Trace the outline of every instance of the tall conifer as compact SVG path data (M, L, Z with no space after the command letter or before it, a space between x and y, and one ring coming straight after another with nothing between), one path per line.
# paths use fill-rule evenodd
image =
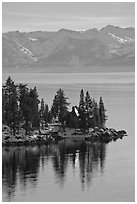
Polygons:
M40 107L40 114L41 122L42 130L44 127L43 125L44 121L44 105L45 107L44 103L44 99L42 97Z
M100 123L100 127L104 127L107 119L107 117L105 112L106 112L104 105L104 103L102 97L100 97L99 106L99 113Z
M54 98L53 103L51 108L51 112L56 119L57 116L59 120L63 125L64 123L65 117L67 112L69 103L68 104L67 99L69 98L65 97L64 91L61 89L59 89L56 93L55 97Z
M82 89L81 88L80 95L79 108L81 111L85 111L85 103L84 90Z
M18 106L17 97L18 99L17 94L17 84L16 86L13 80L12 80L10 76L9 76L4 87L3 88L3 107L4 109L3 114L5 123L10 127L13 134L14 135L15 135L17 127L18 121Z

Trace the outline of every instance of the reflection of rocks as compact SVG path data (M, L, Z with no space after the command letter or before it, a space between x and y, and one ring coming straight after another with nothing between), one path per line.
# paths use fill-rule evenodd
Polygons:
M48 165L48 160L52 161L53 168L58 182L63 185L65 182L67 171L68 167L72 167L74 171L78 172L79 170L81 182L84 190L84 185L90 185L92 179L99 169L102 172L104 168L105 155L106 149L106 144L97 142L95 143L88 143L85 141L79 141L65 140L60 142L57 144L51 144L47 146L28 146L10 147L6 147L8 146L3 147L3 158L2 171L3 185L6 186L8 197L13 196L17 185L17 179L25 190L29 182L34 189L37 185L37 182L40 169Z

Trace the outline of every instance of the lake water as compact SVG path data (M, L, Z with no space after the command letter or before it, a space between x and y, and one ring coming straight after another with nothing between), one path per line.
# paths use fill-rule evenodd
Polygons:
M2 148L3 156L3 169L2 173L3 183L3 201L67 201L99 201L109 202L116 201L130 202L135 200L135 86L134 73L83 74L47 74L12 74L11 77L16 83L20 82L27 83L29 87L34 87L36 84L39 94L39 99L44 98L45 102L51 106L52 101L58 88L62 88L69 99L70 104L70 111L72 105L78 105L80 90L83 88L85 92L89 91L91 96L95 98L96 101L99 101L99 97L102 95L108 117L107 126L112 127L118 130L123 129L128 132L128 137L107 144L78 142L76 143L72 141L61 142L57 144L46 146L23 147ZM3 83L8 75L3 74Z

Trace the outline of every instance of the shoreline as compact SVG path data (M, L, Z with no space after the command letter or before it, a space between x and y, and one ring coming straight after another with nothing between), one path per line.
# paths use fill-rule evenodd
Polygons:
M121 139L125 136L127 136L127 134L125 130L116 131L115 129L111 128L104 128L104 129L95 127L97 128L95 128L90 130L89 132L85 133L82 130L78 129L76 131L72 128L66 128L66 130L64 133L60 131L56 131L47 133L45 134L34 134L33 132L29 135L24 135L22 131L22 134L21 132L15 136L12 135L8 133L2 132L2 146L12 146L31 145L47 145L52 143L56 143L60 141L61 140L73 140L78 141L80 140L92 142L101 142L108 143L112 141L116 141L117 139Z

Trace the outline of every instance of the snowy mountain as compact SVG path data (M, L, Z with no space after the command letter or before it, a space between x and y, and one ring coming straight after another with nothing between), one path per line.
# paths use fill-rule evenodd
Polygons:
M14 32L2 33L2 59L3 71L10 69L14 71L28 71L28 67L30 71L57 72L82 71L100 71L102 66L109 70L108 66L109 67L113 67L113 69L117 69L114 67L123 67L123 71L127 71L128 67L132 67L132 71L134 69L135 59L135 28L122 28L108 25L100 30L95 28L84 31L77 31L62 29L56 32L41 31L26 33Z

